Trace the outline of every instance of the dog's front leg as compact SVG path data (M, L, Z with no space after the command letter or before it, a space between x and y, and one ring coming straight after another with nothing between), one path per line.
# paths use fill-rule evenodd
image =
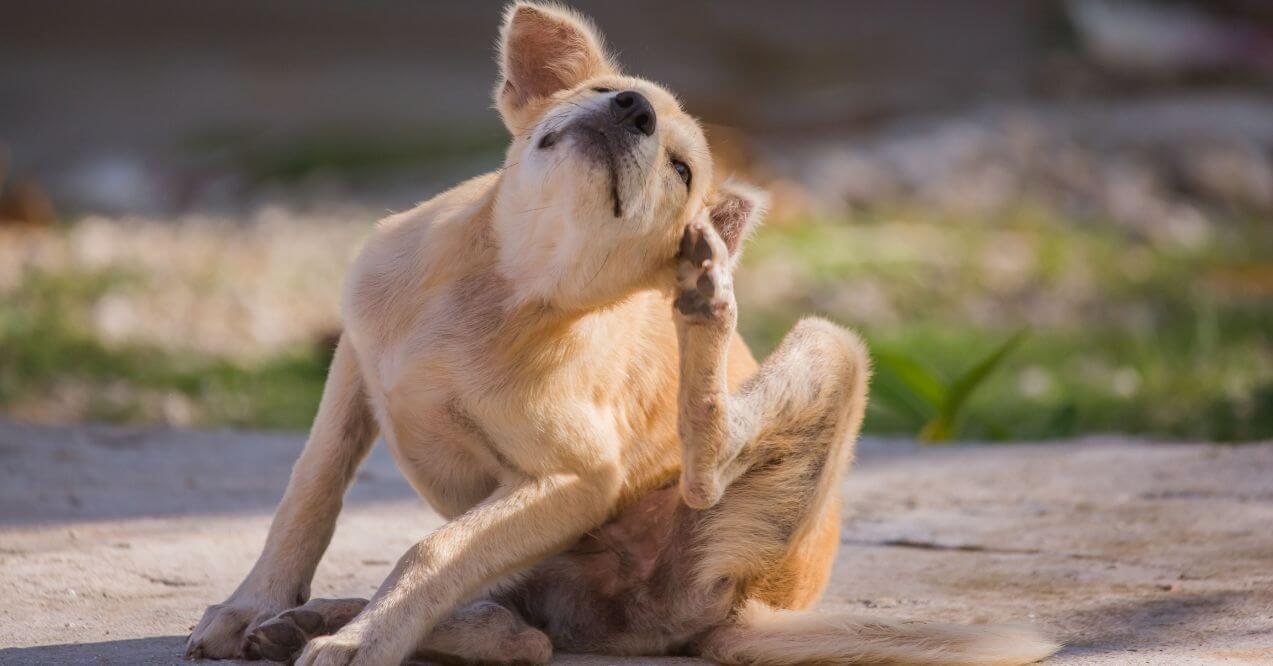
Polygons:
M342 503L342 497L357 468L369 450L378 430L367 402L355 351L347 339L342 338L333 359L320 406L311 435L291 474L290 481L270 527L266 545L248 576L225 602L209 607L187 641L188 658L230 658L244 656L244 638L256 625L289 608L303 604L308 598L311 579L320 559L329 544Z
M568 544L603 521L613 505L619 485L617 466L592 466L587 472L554 474L513 483L416 544L400 560L363 613L335 634L311 640L297 663L308 666L358 664L381 665L397 664L409 656L422 637L458 604L490 584L537 561Z

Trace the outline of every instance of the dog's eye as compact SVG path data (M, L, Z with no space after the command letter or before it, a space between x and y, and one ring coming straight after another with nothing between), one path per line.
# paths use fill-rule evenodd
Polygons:
M614 89L605 87L593 87L591 91L598 93L609 93L614 91Z
M679 160L672 160L671 165L683 181L687 187L690 185L692 178L692 173L687 164Z

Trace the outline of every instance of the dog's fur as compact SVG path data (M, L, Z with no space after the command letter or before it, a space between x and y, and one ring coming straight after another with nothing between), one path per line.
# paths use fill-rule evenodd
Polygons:
M838 542L840 481L850 461L866 401L867 356L857 336L824 320L804 319L760 367L737 334L730 275L746 232L764 212L764 197L746 186L716 183L702 130L664 88L620 73L588 21L559 7L520 3L508 8L500 40L501 77L494 98L513 139L504 166L381 223L353 267L343 303L345 325L311 435L295 468L257 564L226 602L210 607L188 641L192 657L298 657L303 664L393 664L415 654L468 662L544 662L555 648L613 654L696 654L728 663L848 663L892 661L956 664L1020 664L1045 657L1055 645L1025 629L904 623L808 613L826 583ZM310 580L332 535L344 492L378 432L413 486L450 521L406 552L372 600L307 600Z

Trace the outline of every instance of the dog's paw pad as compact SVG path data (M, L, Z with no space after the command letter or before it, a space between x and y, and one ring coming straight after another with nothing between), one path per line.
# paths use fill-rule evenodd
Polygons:
M703 223L692 223L685 231L681 240L677 269L678 294L674 304L676 309L686 320L696 323L726 322L733 309L734 303L729 265L730 259L724 242L710 225Z
M311 632L305 631L297 620L297 616L316 615L321 629L322 618L317 613L288 611L260 625L246 637L244 652L250 658L261 658L271 661L289 663L296 657L310 640Z

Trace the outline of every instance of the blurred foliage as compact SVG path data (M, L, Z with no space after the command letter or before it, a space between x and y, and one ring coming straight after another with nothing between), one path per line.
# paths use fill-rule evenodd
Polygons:
M1025 338L1025 332L1019 332L948 384L934 372L913 358L892 352L878 351L873 354L874 375L872 395L876 403L900 413L915 417L922 426L918 428L919 440L927 442L943 442L956 438L967 401L992 375L1005 359ZM997 433L1007 434L1007 429L995 424L987 424Z
M368 133L364 131L347 131L329 128L295 136L268 137L256 132L230 127L204 129L185 138L184 147L189 154L208 160L230 173L240 174L251 185L295 183L313 175L327 175L350 185L357 185L377 177L404 170L451 169L469 162L497 160L507 146L507 135L499 128L441 131Z
M106 346L91 333L81 320L87 305L111 289L141 276L112 271L83 273L28 273L18 294L8 294L0 305L0 405L12 406L33 398L48 397L37 402L56 405L49 414L37 406L35 415L59 419L117 422L164 421L206 426L222 425L307 430L315 413L330 356L320 347L280 355L258 364L245 365L213 357L167 351L149 346Z
M1244 441L1273 438L1273 239L1264 221L1233 216L1175 243L1095 220L1067 219L1025 206L982 219L969 219L920 207L862 212L851 218L820 218L768 225L751 242L737 281L743 333L762 357L801 316L817 312L858 329L872 347L876 368L866 432L944 439L1025 440L1109 432L1182 439ZM151 299L156 277L125 261L89 269L79 262L38 261L0 289L0 411L9 416L46 421L166 422L180 425L307 429L318 404L330 351L318 327L265 355L236 357L142 341L107 341L95 327L93 314L107 296L133 293ZM191 281L229 281L212 269L230 265L239 245L218 246L221 259L192 273ZM324 272L337 270L323 254L302 253L286 276L311 274L320 255ZM239 240L254 251L265 243L296 244L289 231ZM298 321L274 300L261 312ZM349 243L345 235L333 233L330 243ZM188 279L172 272L160 281ZM190 243L194 237L182 235L172 242ZM135 239L137 229L119 231Z
M817 219L764 227L750 246L738 279L743 333L761 354L770 350L798 317L813 312L856 327L875 354L876 373L866 431L943 438L953 431L958 437L990 440L1055 438L1088 433L1125 433L1167 438L1246 441L1273 438L1273 271L1273 240L1263 220L1235 218L1214 225L1203 239L1184 244L1163 243L1099 221L1060 219L1026 206L974 221L921 209L862 212L853 221ZM1028 340L1004 338L1025 327L1031 331ZM947 395L960 386L958 401Z

